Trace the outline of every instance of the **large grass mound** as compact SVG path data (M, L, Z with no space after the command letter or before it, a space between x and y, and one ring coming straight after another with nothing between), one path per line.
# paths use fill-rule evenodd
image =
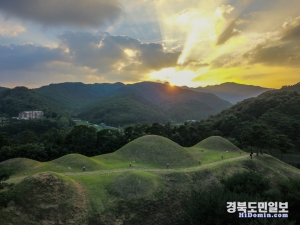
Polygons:
M212 136L210 137L205 139L194 146L192 147L202 148L200 149L215 150L222 151L237 152L241 151L241 150L225 138L218 136Z
M137 163L150 164L158 166L165 166L169 162L170 168L174 166L179 167L184 167L196 164L196 160L189 154L187 150L179 145L168 139L160 136L152 135L146 135L135 140L127 144L117 151L117 155L118 154L132 161L136 161Z
M83 187L73 180L63 175L50 172L45 172L36 174L25 179L19 183L14 188L17 196L13 203L12 201L5 210L0 211L0 224L12 224L16 225L31 224L74 224L74 221L80 221L86 218L87 214L86 210L87 208L87 200L85 196Z
M76 171L82 171L83 166L87 167L86 168L86 171L91 171L98 170L102 169L102 165L97 161L89 157L79 154L69 154L49 162L49 166L53 167L50 170L57 171L55 170L60 171L60 169L64 169L64 170L68 168L72 170L71 171L75 172Z
M131 171L129 172L123 173L114 178L111 182L108 187L109 188L109 192L119 197L127 199L135 199L151 197L153 193L157 192L156 191L159 186L159 177L158 175L142 171Z
M21 173L23 174L24 172L25 171L29 169L36 169L42 166L43 163L42 163L38 161L26 158L14 158L1 162L0 164L10 168L13 169L15 175L16 174Z

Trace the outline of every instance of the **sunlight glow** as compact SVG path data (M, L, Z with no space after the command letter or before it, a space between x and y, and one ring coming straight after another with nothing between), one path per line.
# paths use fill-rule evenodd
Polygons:
M197 84L198 83L192 81L194 78L198 76L199 75L195 72L190 70L177 70L174 68L165 68L161 70L151 73L149 79L153 81L157 81L168 82L170 83L170 85L182 86L186 85L187 86L193 87L198 85L199 87L199 83Z

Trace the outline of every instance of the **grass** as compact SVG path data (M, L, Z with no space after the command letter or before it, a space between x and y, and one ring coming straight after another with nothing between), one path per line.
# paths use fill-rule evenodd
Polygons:
M64 224L71 224L74 219L78 221L83 220L88 214L82 209L86 208L86 204L85 197L79 185L72 179L61 174L50 172L42 172L30 176L14 186L14 190L17 194L13 203L13 207L7 207L5 215L1 214L0 223L3 224L37 224L32 222L28 223L28 221L37 221L40 224L57 224L64 220ZM15 215L8 217L6 215ZM52 223L48 222L52 220Z
M205 139L194 146L195 147L203 149L212 150L222 151L239 152L240 150L239 148L226 139L219 136L212 136L210 137Z
M122 218L126 215L126 222L143 216L156 217L151 213L157 210L159 215L163 215L166 207L170 205L170 210L182 210L176 206L176 200L189 194L192 189L199 190L205 188L209 188L220 185L220 180L232 176L233 174L251 170L261 174L272 180L272 190L277 188L276 183L281 180L288 180L292 177L300 177L299 170L272 157L267 154L256 156L251 160L247 153L247 157L240 157L240 150L224 139L217 137L207 139L197 145L190 148L184 148L165 138L152 135L135 140L114 153L97 156L89 158L79 154L70 154L52 161L43 163L26 159L13 159L0 164L15 166L20 165L17 176L21 176L25 172L33 175L15 185L19 190L23 191L21 206L13 207L1 212L2 224L13 219L19 219L18 213L26 215L30 213L31 217L20 220L14 224L28 224L28 218L32 220L32 214L37 221L45 221L46 215L45 207L52 216L54 220L58 219L69 221L73 215L79 218L85 218L84 211L89 215L96 215L94 219L99 219L104 225L107 218L109 222L113 218ZM148 172L140 170L120 171L115 172L109 171L124 168L128 168L131 161L133 168L159 168L166 169L165 164L154 163L156 159L155 152L164 159L180 160L174 170L166 170ZM80 172L84 164L88 172L102 170L107 172L100 174L79 173L69 174L62 174L51 172L39 172L43 171L72 172ZM69 224L67 223L54 221L52 224ZM28 212L23 207L31 208ZM186 170L180 167L191 167ZM67 169L68 166L72 167L71 171ZM170 160L170 169L173 165ZM242 156L246 154L242 150ZM202 161L200 167L198 161ZM55 212L58 216L53 216ZM224 159L220 158L223 154ZM233 158L229 161L224 160ZM29 211L34 209L36 212ZM210 162L219 162L213 164ZM23 166L24 170L20 170Z
M117 151L117 154L122 156L127 159L130 159L130 161L135 161L140 162L144 164L148 164L155 165L159 167L166 167L167 163L173 167L185 167L193 165L197 163L190 153L186 149L172 141L166 138L160 136L152 135L145 135L147 136L140 137L129 143Z
M119 174L113 173L109 174L98 174L80 175L76 175L72 176L72 178L84 186L87 195L89 200L90 206L92 213L99 213L109 209L110 208L112 204L110 202L110 196L107 190L108 185L109 185L111 180Z
M194 146L189 148L186 148L193 156L196 160L201 162L201 164L205 164L222 160L236 157L241 156L247 154L247 153L243 151L231 143L231 142L224 138L217 136L214 136L207 138Z
M120 174L113 178L111 182L110 181L109 189L108 189L112 194L122 198L129 199L135 199L151 197L157 190L159 186L159 176L155 174L147 172L141 171L130 171L128 172L124 172Z

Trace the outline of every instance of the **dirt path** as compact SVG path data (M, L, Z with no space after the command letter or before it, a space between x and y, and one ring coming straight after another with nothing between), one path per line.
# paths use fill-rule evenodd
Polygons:
M180 168L171 169L171 168L167 169L163 169L143 168L128 168L109 170L103 170L87 172L65 172L61 174L72 176L73 175L78 175L97 174L104 174L121 172L128 171L136 170L154 172L178 172L193 171L206 168L211 166L225 162L238 160L238 159L250 157L247 155L242 155L244 156L234 157L236 158L225 159L218 161L194 167Z
M242 158L247 158L249 157L248 153L247 155L240 156L233 158L220 160L206 164L193 167L181 168L176 168L172 169L172 168L167 169L163 169L143 168L133 168L135 167L130 168L126 168L109 170L103 170L87 172L63 172L62 174L69 176L78 175L100 174L105 174L122 172L135 170L144 171L155 172L159 173L164 172L179 172L196 171L196 170L208 168L214 165L219 164L226 162L238 160ZM20 176L22 177L13 178L6 181L8 183L18 182L22 180L28 176Z

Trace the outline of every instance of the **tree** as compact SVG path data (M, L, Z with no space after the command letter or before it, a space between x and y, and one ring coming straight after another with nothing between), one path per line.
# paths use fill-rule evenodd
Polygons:
M93 156L99 154L99 152L97 148L97 139L96 128L89 126L84 125L74 126L73 128L66 136L65 141L66 149L67 147L69 153L77 153L82 154L88 156Z
M294 147L294 146L291 141L286 135L282 134L277 134L274 140L274 144L281 152L281 161L282 159L283 153L287 153L287 151Z

